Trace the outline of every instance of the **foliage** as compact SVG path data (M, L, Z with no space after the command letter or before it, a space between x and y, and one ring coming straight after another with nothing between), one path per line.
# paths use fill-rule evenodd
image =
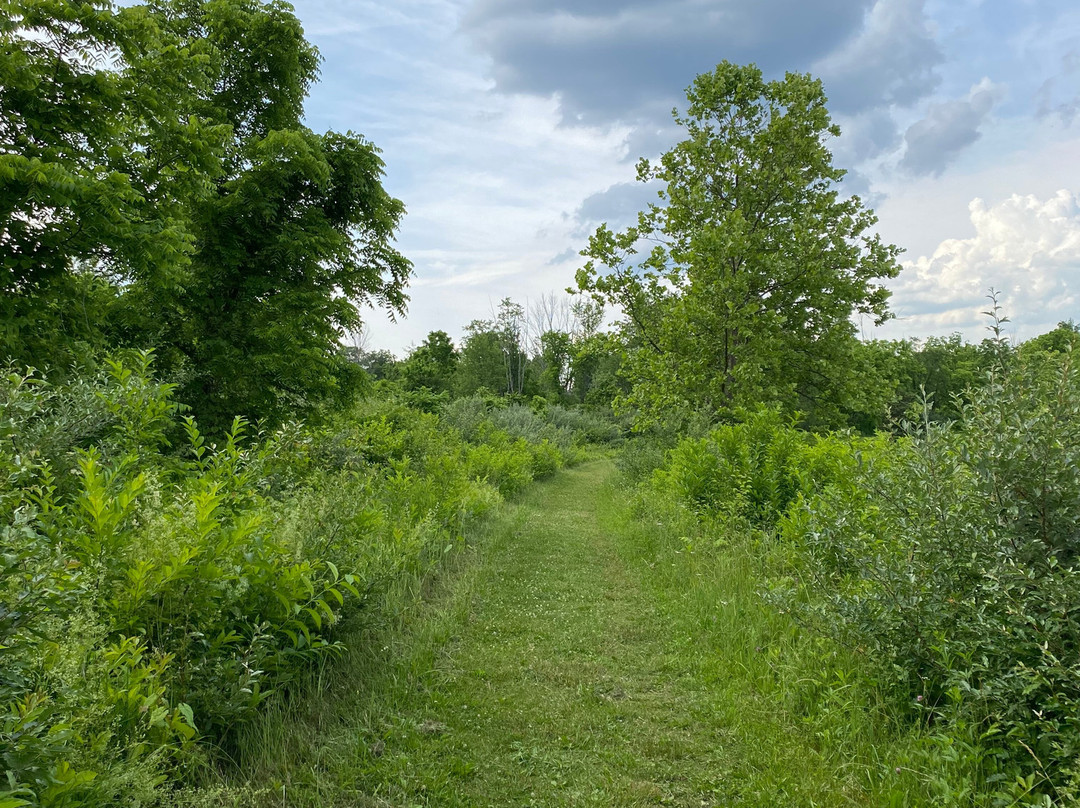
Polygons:
M315 134L301 125L304 98L317 73L318 57L287 4L254 0L158 0L117 9L105 2L15 0L0 26L0 228L3 237L0 315L5 325L0 354L36 364L65 365L87 345L156 345L161 366L182 382L180 396L216 435L228 428L234 413L278 422L354 392L360 377L337 348L342 333L359 326L358 303L376 302L400 313L410 265L391 245L404 207L381 188L383 165L376 148L356 134Z
M414 350L403 364L400 371L403 384L408 389L428 388L435 393L449 392L453 385L453 377L457 366L458 356L450 337L443 331L432 331L422 344Z
M527 352L524 343L524 308L505 297L500 304L499 310L491 320L475 320L466 327L466 335L462 345L456 387L459 395L472 395L484 389L507 395L523 394L526 386Z
M411 264L391 246L405 207L382 189L383 164L374 146L356 134L315 134L302 125L303 101L317 74L318 57L289 6L255 0L234 0L228 3L163 3L155 9L186 44L208 48L212 56L207 67L212 89L192 100L195 111L231 128L224 174L211 195L192 208L192 232L195 242L188 282L179 296L163 299L152 290L133 290L132 301L155 319L136 323L134 329L164 348L163 359L186 370L180 396L212 431L226 425L235 413L276 423L310 413L319 401L348 400L360 378L338 349L341 336L360 327L358 303L377 302L400 314Z
M468 445L438 418L392 401L361 403L315 427L288 426L272 434L256 434L239 418L219 442L211 443L174 401L175 386L155 381L150 353L105 362L58 388L38 374L7 371L0 385L0 627L0 754L7 775L0 798L47 806L152 802L163 779L194 771L216 755L229 753L237 731L315 662L342 650L334 628L341 618L372 608L377 594L403 574L423 571L461 540L466 527L501 498L563 465L564 455L551 441L528 442L487 424Z
M185 108L193 92L206 90L205 50L196 44L189 50L143 6L117 8L101 0L46 3L20 0L6 3L0 19L0 271L0 353L40 362L62 358L76 340L98 341L99 319L111 310L115 295L107 277L172 289L183 274L191 242L187 205L206 195L221 172L220 161L228 129Z
M787 513L781 529L792 550L792 573L783 602L805 622L864 652L882 687L954 737L978 736L979 788L992 792L1019 778L1031 777L1031 789L1067 801L1076 791L1076 761L1080 745L1078 672L1073 662L1080 626L1074 605L1080 588L1076 573L1076 514L1080 504L1080 482L1075 454L1080 441L1080 376L1068 351L1054 361L1024 362L994 370L985 386L972 390L955 427L934 422L928 413L899 440L863 454L854 470Z
M852 376L850 358L857 345L850 316L857 311L880 321L886 317L888 292L878 281L897 275L896 250L868 233L876 218L856 197L842 198L837 185L844 173L833 166L826 141L840 132L830 121L821 84L805 75L789 74L781 81L766 82L755 66L740 67L724 62L711 73L699 75L688 91L689 109L675 120L689 134L654 166L644 159L638 166L639 181L663 181L665 205L651 205L630 229L618 234L601 225L583 252L590 260L577 276L578 288L600 300L621 306L628 345L627 372L634 386L625 401L650 416L687 404L726 412L763 402L806 411L818 422L835 422L847 394L864 383ZM634 258L645 242L656 244L641 261Z
M849 475L854 462L853 446L841 436L818 436L798 430L775 409L762 409L745 415L744 421L722 426L700 439L686 439L669 452L664 466L653 474L652 485L690 506L703 516L720 516L759 529L773 529L795 500L811 495L837 478Z

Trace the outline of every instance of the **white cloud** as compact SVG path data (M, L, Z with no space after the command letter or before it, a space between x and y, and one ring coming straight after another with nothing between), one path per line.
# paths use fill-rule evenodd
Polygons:
M985 337L987 295L991 286L1000 292L1000 301L1016 335L1024 338L1049 330L1061 321L1080 317L1080 196L1061 189L1045 201L1033 195L1013 195L990 207L978 197L969 204L970 219L975 231L974 237L944 240L931 255L905 262L905 269L893 284L893 308L899 318L877 332L877 336L921 336L961 331L969 340Z
M925 256L927 278L919 279L917 260L897 285L896 304L908 318L890 326L893 334L926 335L961 328L980 338L985 289L993 284L1007 292L1005 302L1017 324L1032 321L1024 306L1054 325L1061 288L1010 275L979 251L997 230L981 217L1028 216L1031 221L998 238L998 252L1050 219L1008 199L1011 194L1031 194L1045 208L1058 188L1080 189L1080 140L1075 113L1079 17L1074 0L1041 0L1010 4L962 0L741 0L396 0L294 0L299 16L326 59L308 106L311 127L361 131L382 148L387 167L386 188L408 206L398 246L417 266L408 318L393 326L373 315L373 344L399 351L438 328L454 335L472 318L488 316L490 303L510 294L519 300L570 285L588 234L598 220L617 224L647 199L635 198L631 157L655 156L681 136L668 114L694 75L724 59L756 62L772 77L790 69L820 72L845 135L832 143L838 165L853 170L845 187L873 201L883 237ZM955 289L921 289L936 273L951 279ZM973 219L967 205L976 196L993 203ZM1023 240L1015 249L1032 250L1034 273L1043 272L1037 251ZM971 268L971 277L945 269L954 265ZM939 256L944 244L969 245ZM1045 304L1033 297L1038 288L1050 296ZM908 146L907 171L897 166ZM1069 282L1068 270L1051 276ZM1019 283L1026 297L1008 290Z

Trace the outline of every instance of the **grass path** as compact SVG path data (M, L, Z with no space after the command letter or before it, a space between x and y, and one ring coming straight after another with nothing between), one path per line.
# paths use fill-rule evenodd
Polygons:
M651 555L642 522L629 519L612 481L612 463L598 460L536 485L494 519L476 557L445 577L447 588L404 630L369 638L393 664L359 656L338 665L324 688L325 698L302 714L283 715L246 742L261 756L257 767L285 805L432 806L610 806L860 805L860 792L833 757L824 757L801 722L786 717L762 689L763 675L745 661L754 655L721 650L754 641L718 626L687 576L702 576L690 566L672 574L670 557Z

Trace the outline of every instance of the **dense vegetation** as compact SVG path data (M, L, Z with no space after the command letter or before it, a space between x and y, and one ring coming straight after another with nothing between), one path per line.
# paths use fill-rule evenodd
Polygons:
M678 503L670 520L691 519L702 537L698 552L755 555L761 595L808 638L803 652L825 670L839 665L843 675L809 694L798 693L798 710L811 716L854 686L895 727L916 741L903 767L909 800L921 794L928 804L1026 805L1073 802L1078 796L1076 715L1080 676L1075 664L1077 634L1075 548L1078 484L1076 454L1080 379L1070 350L1044 350L1076 331L1064 327L1059 334L1011 349L999 339L985 348L994 355L984 377L952 399L956 420L935 419L933 401L927 396L892 433L863 438L849 431L821 434L802 431L775 409L763 409L679 443L662 457L640 445L624 462L627 470L644 479L642 494L655 510Z
M105 0L13 0L0 20L0 529L0 807L167 803L174 787L244 763L239 738L272 706L306 698L310 674L343 653L347 630L377 620L394 583L433 571L491 507L601 446L614 448L651 533L642 557L667 540L677 571L729 558L751 607L791 656L758 645L751 667L784 694L791 713L819 726L818 742L849 749L837 708L854 709L899 758L885 763L852 742L852 760L891 804L1048 805L1080 800L1080 586L1076 569L1080 376L1071 355L1080 335L1073 323L1015 347L1002 338L995 298L991 338L972 345L957 335L914 341L859 341L852 316L889 317L886 281L898 274L897 250L873 234L874 213L844 190L826 143L835 133L820 82L799 74L768 82L757 68L723 63L690 85L683 141L637 173L665 190L626 232L600 227L584 248L576 299L502 300L489 317L466 324L460 344L437 330L402 358L364 348L360 306L371 302L402 314L411 263L392 244L405 207L383 190L379 149L355 133L314 133L303 125L303 103L320 61L287 4L257 0L156 0L119 7ZM604 331L606 306L619 320Z
M460 399L441 419L389 398L361 402L313 428L290 424L270 434L257 434L240 418L220 441L208 441L174 400L172 387L153 380L149 355L141 354L82 373L61 389L38 376L8 373L0 386L0 502L4 523L1 701L6 804L67 805L116 801L150 802L163 775L194 771L230 754L233 735L267 700L286 690L317 660L340 651L335 627L342 618L362 618L396 576L424 570L461 542L467 527L502 498L580 458L588 429L603 430L604 422L554 406L539 415L521 405L492 409L480 399Z

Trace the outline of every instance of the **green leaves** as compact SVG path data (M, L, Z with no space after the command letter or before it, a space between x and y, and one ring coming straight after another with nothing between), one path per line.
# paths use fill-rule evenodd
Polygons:
M992 763L981 773L988 791L1021 776L1025 789L1069 803L1075 790L1074 767L1080 743L1078 672L1074 652L1080 632L1077 515L1080 504L1080 478L1076 454L1080 439L1080 377L1067 350L1061 354L999 352L984 385L967 391L967 402L957 399L958 422L936 423L928 412L900 438L861 455L858 466L794 508L781 522L793 576L779 600L805 623L865 651L870 674L908 713L917 702L923 719L959 737L976 736L979 754ZM1008 805L1014 795L994 793Z
M848 388L854 337L850 316L859 311L879 320L887 316L887 292L879 281L897 275L896 249L866 233L876 220L857 198L841 199L837 187L844 173L832 165L826 141L838 133L829 118L820 82L805 75L789 74L781 81L766 82L757 68L721 63L714 72L699 75L688 91L688 112L675 118L688 135L654 164L638 163L639 181L663 181L662 203L640 213L638 225L618 234L601 225L583 252L590 260L577 276L579 289L624 310L623 336L632 347L626 369L634 387L623 402L650 417L685 404L731 415L736 408L771 402L826 423L836 421L843 391Z
M381 187L384 166L374 146L355 134L315 134L302 125L304 97L317 74L318 59L290 6L255 0L156 0L119 9L102 0L13 0L0 28L0 230L7 240L0 261L0 355L66 366L73 351L107 342L158 346L160 365L189 379L180 394L212 432L224 431L234 415L279 422L356 391L361 375L339 356L342 332L358 328L360 304L381 304L395 314L403 311L411 265L392 245L404 208Z

